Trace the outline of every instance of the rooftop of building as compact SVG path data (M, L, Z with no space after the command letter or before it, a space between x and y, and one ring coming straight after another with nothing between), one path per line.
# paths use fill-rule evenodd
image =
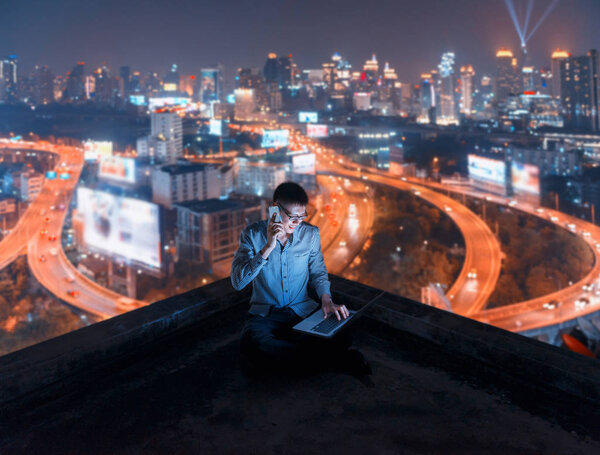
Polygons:
M182 164L174 164L164 165L160 167L160 171L174 175L204 171L206 169L213 169L217 167L214 165L203 163L192 163L186 164L180 163Z
M0 453L162 454L167 453L388 453L585 454L600 453L600 367L597 361L387 293L353 327L354 342L370 362L374 373L367 381L332 371L247 375L241 367L238 349L239 335L248 308L249 290L235 293L226 279L4 356L0 358ZM332 276L334 299L350 305L370 300L379 290Z
M214 199L184 201L172 205L175 207L179 207L187 209L195 213L212 213L224 211L229 211L237 209L260 206L260 201L257 197L255 200L231 199L220 199L212 198Z

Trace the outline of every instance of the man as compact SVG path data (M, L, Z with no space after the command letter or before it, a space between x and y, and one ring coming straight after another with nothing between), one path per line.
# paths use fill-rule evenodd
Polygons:
M349 313L345 305L336 305L331 298L330 283L321 250L319 228L304 222L307 217L308 196L301 186L292 182L285 182L277 187L273 196L273 204L278 207L281 215L281 222L277 222L275 213L270 219L247 226L241 234L240 245L232 263L231 280L234 288L239 291L252 282L251 315L244 328L242 335L242 352L254 359L277 365L296 366L320 359L335 357L340 364L353 364L351 368L367 374L368 366L358 351L348 350L349 339L338 335L332 340L322 340L292 332L292 327L317 309L318 303L309 296L309 283L313 287L321 303L324 318L334 314L338 319L348 317Z

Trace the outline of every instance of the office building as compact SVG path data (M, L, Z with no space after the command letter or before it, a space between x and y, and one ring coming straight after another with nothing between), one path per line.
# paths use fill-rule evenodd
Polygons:
M23 172L20 177L20 186L21 200L30 202L34 200L38 196L41 191L44 181L44 175L33 172Z
M366 111L372 109L371 100L371 93L367 92L355 92L353 96L353 108L358 111Z
M571 128L596 131L599 129L598 111L599 103L599 80L598 69L599 63L597 50L591 50L584 56L566 58L560 62L561 84L561 98L563 107L565 111L565 126Z
M222 68L218 67L201 69L199 88L200 101L203 103L208 105L212 103L222 101L223 84L222 75Z
M475 73L471 65L461 66L461 95L460 112L469 118L473 112L473 90L474 92L473 84Z
M221 197L222 190L221 185L222 174L218 166L207 164L172 164L155 167L152 173L152 186L153 202L161 205L169 209L173 207L173 204L180 202L194 200L202 200Z
M128 100L131 93L131 71L129 66L121 66L119 72L119 92L121 99Z
M569 52L562 50L558 49L553 52L551 62L551 72L552 76L551 93L552 97L556 99L562 99L561 90L561 62L567 59L571 56Z
M501 49L496 53L497 66L496 89L496 99L498 103L506 103L508 96L516 96L522 92L521 88L522 84L517 60L513 55L512 51L505 49Z
M437 123L447 124L456 122L455 104L454 97L454 70L455 54L451 52L447 52L442 55L442 59L438 67L441 84L440 91L440 115L437 120Z
M236 77L236 89L240 88L243 89L250 89L254 90L254 96L256 105L258 109L263 110L269 108L269 99L266 88L264 77L260 70L257 68L239 68Z
M54 76L46 64L42 66L35 66L33 78L34 78L33 96L33 102L37 105L48 104L54 101L54 92L53 88L54 80Z
M18 59L16 55L9 55L0 59L0 102L11 103L18 101L18 75L17 71L18 65Z
M247 200L227 199L228 200L212 199L201 201L190 201L174 204L177 211L177 251L180 260L203 266L210 272L222 262L222 269L228 271L232 260L239 245L240 234L247 225L263 218L264 210L260 200L256 198Z
M179 92L179 87L180 77L177 64L172 64L170 70L166 74L163 80L162 90L165 92Z
M79 61L68 74L62 98L63 102L73 103L82 102L86 100L85 81L85 62Z
M264 162L265 161L253 162L245 158L237 158L236 163L238 167L237 179L236 180L235 192L242 194L253 195L261 197L271 197L276 187L286 180L286 166L281 164Z
M234 116L235 120L242 121L246 121L251 119L253 115L256 111L256 102L254 94L254 89L243 88L239 88L234 91L235 101L234 112Z
M293 76L293 63L291 57L291 55L278 57L276 53L269 53L264 68L264 73L266 84L276 84L279 89L287 88L294 85Z
M183 156L182 118L177 113L169 112L156 112L151 114L151 136L163 139L169 144L169 150L166 156L161 157L162 161L167 162L173 162L178 158Z

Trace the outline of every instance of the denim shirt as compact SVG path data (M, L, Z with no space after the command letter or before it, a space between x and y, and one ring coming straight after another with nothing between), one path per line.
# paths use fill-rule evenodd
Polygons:
M288 307L301 317L306 317L320 305L308 296L308 283L313 286L319 298L324 294L330 294L330 284L321 249L319 228L305 222L300 223L282 249L279 241L266 260L261 256L260 251L267 243L267 221L263 220L247 226L241 233L240 244L232 263L231 272L231 281L234 288L239 291L252 282L253 289L251 303L269 304L278 307Z

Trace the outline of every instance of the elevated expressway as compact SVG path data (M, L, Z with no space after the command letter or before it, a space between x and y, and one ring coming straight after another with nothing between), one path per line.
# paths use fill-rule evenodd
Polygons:
M61 246L60 237L67 212L66 208L71 200L83 166L83 151L77 148L46 143L16 142L7 143L1 142L0 148L18 151L26 150L58 154L59 161L56 167L57 174L68 173L69 179L45 180L41 193L30 205L15 227L0 243L0 267L5 267L20 255L26 253L29 267L39 283L60 299L75 307L102 318L107 318L131 309L117 307L117 303L123 296L99 285L82 274L67 258ZM130 301L130 307L136 307L146 304L141 301Z

